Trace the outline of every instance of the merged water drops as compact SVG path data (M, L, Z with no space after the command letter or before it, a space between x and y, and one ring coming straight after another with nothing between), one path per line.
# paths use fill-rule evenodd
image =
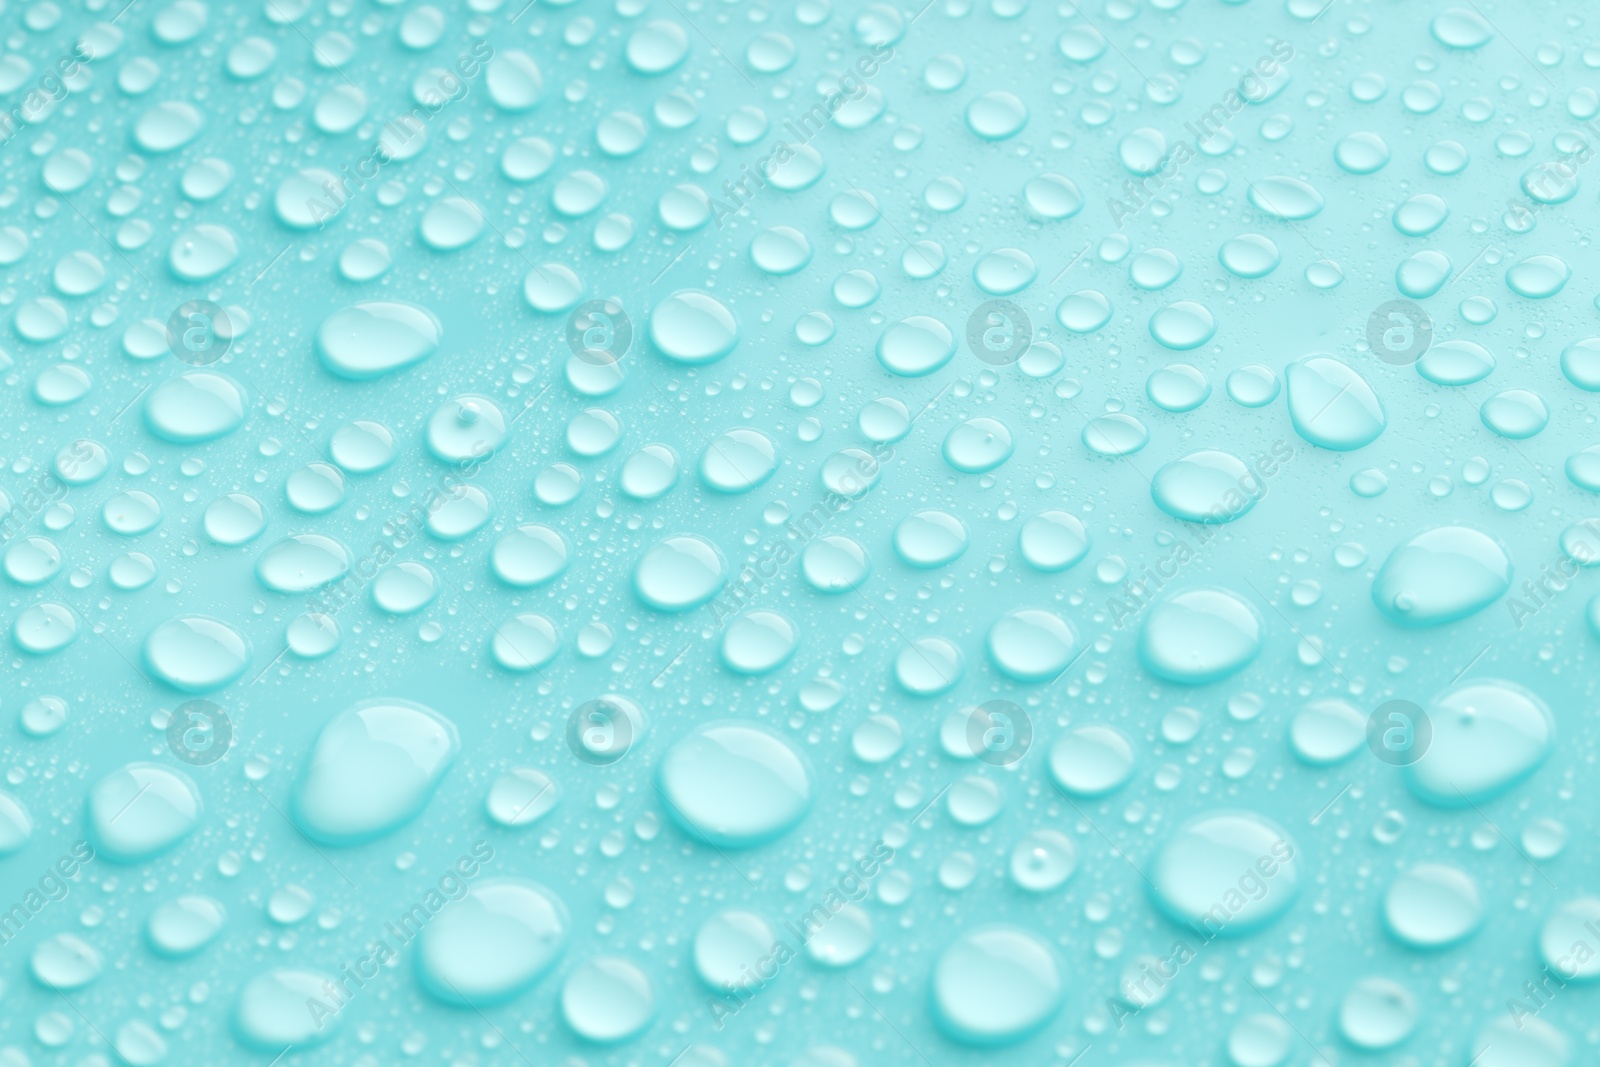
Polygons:
M165 853L192 832L198 824L203 808L200 793L192 780L181 771L158 764L135 761L101 778L88 792L86 819L96 854L117 863L135 864Z
M303 762L292 793L292 814L301 831L327 845L349 846L390 834L417 816L429 802L460 747L455 725L437 712L420 704L396 699L376 699L357 704L335 715L324 725Z

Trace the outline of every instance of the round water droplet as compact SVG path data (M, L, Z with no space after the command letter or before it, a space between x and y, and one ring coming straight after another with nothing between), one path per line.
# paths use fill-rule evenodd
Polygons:
M554 809L560 799L560 788L548 775L534 768L514 768L499 775L491 786L486 803L487 813L492 820L502 826L515 827L530 825Z
M1092 451L1101 455L1112 456L1130 455L1140 450L1148 443L1149 435L1144 425L1136 418L1123 412L1115 412L1091 419L1086 423L1081 435L1082 443Z
M1575 899L1561 905L1543 923L1539 937L1540 953L1558 980L1589 983L1600 977L1600 959L1593 947L1593 929L1600 928L1600 899L1592 896Z
M1025 560L1036 569L1049 574L1068 569L1083 559L1089 549L1090 539L1083 522L1068 512L1053 510L1043 512L1024 523L1019 535L1019 548Z
M67 703L59 697L51 696L43 696L28 701L22 706L19 716L19 724L23 732L35 738L48 737L60 731L66 723L68 712Z
M1066 835L1054 830L1045 829L1030 832L1013 847L1010 857L1009 866L1012 881L1025 890L1037 893L1049 892L1065 884L1075 870L1077 857L1076 847Z
M1236 403L1248 408L1262 407L1276 399L1280 391L1280 385L1277 375L1268 367L1258 364L1248 364L1235 370L1228 375L1226 386L1229 395Z
M1113 312L1110 302L1102 293L1095 290L1082 290L1066 296L1057 307L1056 316L1061 325L1072 332L1081 334L1095 332L1108 323Z
M1462 339L1453 339L1438 343L1427 349L1417 361L1418 372L1425 378L1440 385L1458 386L1476 383L1489 375L1495 367L1495 359L1489 351L1477 343Z
M1411 255L1400 263L1396 270L1395 279L1397 289L1405 296L1419 300L1435 295L1449 280L1453 268L1449 257L1438 251L1426 250Z
M1374 173L1386 165L1390 157L1389 147L1378 134L1368 131L1361 131L1342 138L1335 147L1335 159L1339 166L1350 174L1364 175Z
M1571 278L1571 267L1558 256L1541 254L1525 258L1508 269L1505 278L1507 286L1518 295L1532 299L1546 299L1559 293Z
M633 584L636 594L648 606L664 612L684 612L705 603L717 595L725 583L726 567L720 552L710 541L696 535L685 534L668 538L646 551L635 568Z
M1457 7L1448 9L1434 16L1430 24L1430 30L1435 39L1447 47L1462 50L1469 50L1479 48L1491 41L1494 32L1491 26L1473 9Z
M778 467L777 447L770 438L754 428L739 428L721 433L709 442L701 458L700 475L713 489L730 494L748 492L765 482Z
M1211 387L1204 374L1198 368L1186 363L1176 362L1167 365L1151 374L1146 383L1146 392L1153 403L1167 411L1181 413L1196 409L1210 396Z
M1490 680L1463 683L1435 698L1427 710L1432 739L1423 758L1404 767L1407 785L1417 797L1437 807L1455 808L1484 803L1505 793L1532 775L1554 751L1556 739L1555 719L1547 705L1538 696L1510 682Z
M1350 1043L1363 1050L1376 1051L1391 1048L1403 1041L1414 1031L1418 1017L1416 998L1403 986L1391 980L1378 977L1367 977L1356 982L1341 1001L1339 1016L1340 1032Z
M1049 767L1052 778L1058 787L1070 795L1087 798L1096 798L1108 795L1122 788L1131 779L1136 761L1131 743L1121 732L1109 726L1091 725L1076 728L1058 739L1051 748L1049 755Z
M495 574L508 584L519 587L534 587L547 583L564 572L567 566L569 552L566 542L556 530L540 524L525 524L508 531L499 538L491 552L490 561Z
M334 976L320 971L280 968L261 974L244 985L235 1008L234 1024L237 1035L244 1043L261 1052L276 1054L286 1047L310 1048L321 1044L336 1033L339 1013L331 1011L324 1017L307 1009L307 1002L326 1004L327 987L336 983Z
M672 745L659 761L658 775L668 814L686 833L722 848L749 848L778 838L798 824L810 809L812 789L811 774L802 756L785 741L757 727L732 721L701 725Z
M991 627L986 638L986 646L992 662L1006 676L1021 682L1049 681L1057 677L1072 661L1078 650L1078 638L1071 626L1062 618L1048 611L1030 608L1014 610L1001 617Z
M1234 674L1250 662L1260 652L1263 623L1255 608L1232 592L1223 589L1201 587L1182 591L1150 608L1140 632L1138 650L1141 663L1150 674L1175 684L1196 685L1217 681Z
M200 895L187 895L162 904L152 912L146 926L146 935L151 948L160 955L170 958L182 958L200 951L220 933L226 921L226 911L222 904L211 897Z
M31 816L18 798L0 789L0 859L8 856L20 850L32 836L34 824Z
M572 1030L587 1041L603 1045L625 1042L642 1032L655 1016L655 1001L650 982L644 972L630 961L615 957L596 957L580 964L569 973L563 985L560 1001L563 1018Z
M1046 173L1030 179L1024 186L1024 197L1030 209L1043 218L1057 220L1069 218L1077 214L1083 207L1084 199L1077 185L1065 176L1054 173Z
M395 441L392 432L383 424L368 420L356 420L345 424L335 431L329 443L330 456L346 473L357 474L373 473L387 467L395 459Z
M1160 851L1152 872L1154 902L1175 920L1211 937L1233 937L1252 933L1276 921L1289 909L1298 894L1298 848L1280 826L1263 816L1247 811L1219 811L1194 817L1175 829Z
M1053 950L1034 935L1018 927L995 925L980 927L962 934L938 956L932 975L932 1010L936 1024L951 1039L970 1046L985 1047L1007 1046L1018 1043L1047 1025L1060 1011L1064 994L1064 974Z
M244 493L229 493L213 502L204 512L203 525L207 536L214 542L221 545L234 546L248 543L261 534L266 524L265 511L259 501Z
M248 406L247 394L241 385L225 375L210 371L191 371L162 383L148 393L144 405L144 414L147 426L156 436L173 443L198 443L214 440L233 432L243 424Z
M973 275L975 283L986 292L1000 296L1011 295L1025 288L1034 281L1037 275L1037 269L1032 257L1020 248L1002 248L986 254L977 261Z
M1012 93L997 90L984 93L969 103L966 112L966 121L969 128L980 137L990 141L1002 140L1015 135L1024 127L1028 118L1028 109L1021 99Z
M1151 482L1152 498L1161 509L1174 517L1193 522L1219 524L1234 521L1250 511L1265 492L1265 487L1260 477L1238 457L1222 450L1202 449L1188 454L1160 468Z
M956 559L965 551L968 541L967 529L959 518L946 512L934 510L924 510L912 514L896 525L893 540L895 551L909 565L920 568L933 568L942 566Z
M1420 864L1395 879L1386 892L1384 900L1384 917L1389 930L1401 941L1415 948L1438 949L1460 942L1476 931L1483 918L1482 901L1476 882L1460 869L1445 864Z
M801 571L808 584L821 593L842 594L857 588L869 575L871 568L870 560L864 548L857 542L841 535L828 535L814 541L805 548L801 560Z
M1196 348L1211 340L1215 332L1215 321L1210 311L1202 305L1193 301L1178 301L1165 306L1152 315L1149 326L1151 336L1159 343L1170 349L1185 351Z
M982 473L995 469L1011 457L1014 447L1011 433L1003 423L990 417L979 416L959 424L950 431L943 443L942 452L947 463L953 468L964 473Z
M789 660L798 645L798 634L793 622L775 611L757 610L743 614L731 622L724 634L721 646L722 661L731 670L739 674L760 675L775 670Z
M1310 702L1296 713L1290 725L1290 744L1297 757L1311 766L1330 766L1344 761L1356 753L1366 742L1367 716L1347 701L1335 697Z
M439 405L429 417L424 436L430 452L439 459L460 464L480 460L491 454L503 444L508 434L508 423L502 409L489 397L473 394L464 394Z
M250 649L242 634L221 621L201 615L182 615L158 625L147 637L144 644L144 658L153 675L180 691L191 693L206 693L225 687L241 676L250 661Z
M1276 269L1280 262L1280 253L1275 243L1267 237L1257 234L1243 234L1224 243L1219 252L1218 259L1223 266L1238 277L1252 279L1264 277Z
M30 970L36 980L48 989L70 991L84 987L97 978L103 965L103 958L97 950L71 933L55 934L38 943L29 957Z
M957 646L942 637L924 637L916 640L896 654L894 671L896 680L905 691L917 696L935 696L952 689L963 673L963 659Z
M48 655L68 646L76 639L78 632L77 616L65 604L47 602L31 606L18 615L13 626L13 637L20 648L35 655Z
M937 319L917 314L890 325L879 337L876 346L877 359L889 372L905 377L919 377L932 373L947 364L955 353L955 338L950 329Z
M732 312L716 298L705 292L685 289L674 293L655 306L649 315L649 335L656 349L669 361L690 365L709 363L721 359L733 350L739 339L739 331Z
M652 20L635 29L626 43L625 54L629 66L638 73L652 76L664 74L677 67L689 53L689 41L687 31L675 22L664 20Z

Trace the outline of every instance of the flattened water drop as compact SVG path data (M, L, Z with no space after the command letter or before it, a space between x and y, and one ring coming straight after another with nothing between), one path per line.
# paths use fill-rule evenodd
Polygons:
M323 365L333 374L349 380L367 380L412 366L426 359L436 351L442 339L442 326L432 312L418 305L389 301L374 301L355 304L335 313L323 322L316 332L316 346Z
M1235 937L1252 933L1277 921L1297 898L1299 877L1298 847L1285 831L1274 821L1250 811L1226 810L1195 816L1174 830L1159 852L1151 873L1153 900L1173 919L1209 937Z
M1444 526L1419 533L1394 549L1378 572L1372 587L1373 600L1388 619L1406 627L1434 627L1459 620L1482 610L1510 589L1512 566L1506 550L1491 536L1466 526Z

